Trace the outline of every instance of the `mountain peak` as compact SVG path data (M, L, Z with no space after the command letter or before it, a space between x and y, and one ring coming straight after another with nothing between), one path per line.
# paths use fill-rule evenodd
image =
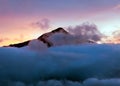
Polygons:
M52 33L61 32L68 34L68 32L61 27L58 28L52 31Z
M42 35L38 38L36 39L40 41L41 41L46 44L47 44L48 47L52 46L53 44L47 40L50 36L56 34L57 33L70 34L68 32L61 27L60 27L56 29L51 31L51 32L46 33ZM19 47L17 48L23 47L28 45L31 40L30 40L20 43L8 45L11 47ZM6 47L8 47L7 45Z
M27 46L32 43L33 43L33 45L37 46L36 43L37 42L38 43L39 41L41 45L42 43L42 47L44 43L47 47L57 46L69 44L74 44L89 43L96 43L94 41L90 40L86 40L86 41L79 38L81 37L77 37L72 35L61 27L60 27L56 29L42 35L35 40L38 40L34 42L30 42L33 40L29 40L21 43L9 45L11 47L20 47L18 48L22 47Z
M61 27L60 27L56 29L51 31L51 32L46 33L42 35L39 37L37 38L40 39L42 37L47 37L55 33L59 33L70 34L68 32Z
M48 41L48 38L53 35L57 33L70 34L68 32L61 27L58 28L50 32L44 34L39 37L38 40L39 40L47 44L48 47L50 47L54 44L52 42Z

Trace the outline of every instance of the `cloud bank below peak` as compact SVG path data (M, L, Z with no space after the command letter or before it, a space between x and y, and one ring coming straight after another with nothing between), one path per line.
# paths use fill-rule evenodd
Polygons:
M119 64L120 56L119 52L120 50L120 46L118 43L117 45L111 44L100 44L102 45L94 44L84 44L82 45L73 45L57 47L52 47L43 51L33 51L22 48L0 48L0 74L0 84L1 86L5 86L7 84L12 83L21 82L25 84L32 84L37 83L40 81L47 83L47 81L53 79L53 81L54 82L50 84L58 84L54 79L57 80L63 80L80 81L84 82L85 86L91 86L90 84L94 85L96 83L104 86L110 84L114 86L116 84L120 85L119 80L120 76L119 72L120 68L120 62ZM89 79L92 78L94 79ZM41 84L43 83L38 83Z

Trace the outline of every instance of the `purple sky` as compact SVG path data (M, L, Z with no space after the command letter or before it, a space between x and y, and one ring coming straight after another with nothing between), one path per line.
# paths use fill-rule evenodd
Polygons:
M115 30L119 29L120 27L119 22L120 24L120 0L0 0L0 39L1 45L7 44L11 42L18 42L33 38L35 38L45 32L58 27L63 26L61 27L74 26L80 24L84 22L88 22L96 24L101 32L108 34Z

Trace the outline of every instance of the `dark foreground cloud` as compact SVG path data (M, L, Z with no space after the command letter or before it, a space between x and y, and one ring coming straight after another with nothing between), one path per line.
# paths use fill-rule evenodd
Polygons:
M83 23L83 24L75 26L76 27L71 27L71 26L66 29L72 34L78 36L82 39L86 39L87 41L87 39L90 40L88 39L96 41L102 40L101 39L103 36L104 35L100 32L95 24L85 23Z
M98 84L100 86L120 86L120 61L119 63L120 57L120 45L114 45L104 44L100 45L96 44L92 44L88 45L89 44L85 45L63 46L58 47L54 47L47 49L43 51L32 51L25 48L17 49L19 48L0 48L0 86L10 86L10 85L7 84L15 84L11 86L24 86L30 84L38 84L35 86L56 86L57 83L58 85L59 86L66 86L65 82L62 80L70 80L77 81L77 82L66 81L67 85L68 86L82 86L82 85L79 81L83 81L83 86L97 86L94 84ZM49 80L51 79L59 79L57 80ZM89 79L92 78L94 79ZM98 80L101 79L103 80ZM60 80L62 81L57 81Z

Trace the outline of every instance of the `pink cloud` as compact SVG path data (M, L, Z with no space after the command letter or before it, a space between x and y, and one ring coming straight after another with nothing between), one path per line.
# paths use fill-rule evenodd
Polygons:
M120 4L116 5L113 9L118 10L120 9Z
M50 20L46 18L45 18L41 20L33 23L31 25L34 27L40 28L41 29L45 29L43 30L51 28L50 27Z

